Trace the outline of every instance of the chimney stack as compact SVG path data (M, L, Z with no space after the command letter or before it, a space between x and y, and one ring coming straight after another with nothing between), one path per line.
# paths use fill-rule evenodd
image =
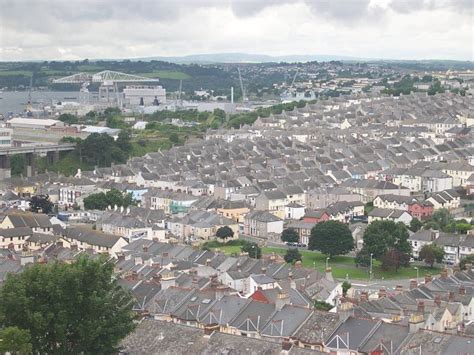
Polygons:
M430 274L426 274L425 277L425 284L427 284L431 282L432 280L432 276Z
M366 291L362 291L360 295L360 302L367 302L368 300L368 292Z
M411 279L413 280L410 280L410 290L414 289L418 287L417 281L415 279Z
M469 271L472 270L472 263L466 263L465 266L465 270Z
M418 301L417 307L417 311L418 313L423 315L425 310L425 305L424 301Z
M454 302L454 297L455 295L453 291L449 291L448 294L448 302Z
M462 284L459 289L459 293L460 295L464 295L466 294L466 290L464 286Z
M448 272L447 268L444 268L441 272L441 279L447 279L448 273Z
M378 293L378 297L379 299L382 298L386 297L386 292L385 288L380 288Z
M436 296L435 294L434 302L439 308L441 305L441 297L438 293Z
M399 294L403 292L403 285L396 285L396 289L395 290L397 294Z

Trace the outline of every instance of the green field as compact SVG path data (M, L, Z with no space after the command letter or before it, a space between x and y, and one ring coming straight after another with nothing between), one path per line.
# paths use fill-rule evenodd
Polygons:
M152 71L154 72L144 73L139 73L135 75L137 75L152 78L164 79L185 80L190 78L191 77L187 74L182 72L176 71Z
M332 269L333 278L343 279L347 276L351 279L364 280L368 280L369 276L369 269L365 267L356 267L353 257L347 256L336 256L329 260L329 265ZM417 274L416 270L412 267L402 268L397 271L383 271L380 267L380 262L374 260L373 279L397 279L416 278ZM302 262L304 267L312 268L313 267L324 273L326 262L326 256L318 252L303 250L300 252L303 256ZM240 246L228 246L224 245L217 248L211 247L214 250L218 249L228 255L236 254L240 252ZM283 248L269 247L264 247L262 250L263 254L268 254L275 253L280 255L284 255L287 249ZM426 273L437 274L440 272L440 268L432 268L421 266L419 268L419 277L422 278Z

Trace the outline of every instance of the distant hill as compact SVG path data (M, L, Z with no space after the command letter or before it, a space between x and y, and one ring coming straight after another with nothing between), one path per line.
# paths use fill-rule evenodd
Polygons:
M182 56L178 56L170 57L162 56L139 58L133 60L145 60L143 61L157 60L182 64L197 63L201 64L212 63L254 63L277 62L298 62L321 61L333 61L331 60L346 61L366 60L368 59L347 56L331 55L296 55L274 56L259 54L235 53L217 53L213 54L205 54Z

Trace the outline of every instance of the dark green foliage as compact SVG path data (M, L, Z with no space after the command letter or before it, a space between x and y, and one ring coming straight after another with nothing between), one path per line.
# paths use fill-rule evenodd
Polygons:
M433 267L434 263L436 262L441 263L443 260L445 253L443 248L438 246L434 244L424 244L419 253L419 258L422 260L431 267Z
M241 251L247 253L248 253L249 257L259 259L261 258L262 252L261 248L258 245L258 244L251 242L247 242L241 246Z
M357 252L356 256L354 260L357 266L363 266L368 267L370 264L370 253L367 251L368 250L363 248L363 249L358 252Z
M462 259L461 260L459 265L460 265L461 270L466 270L466 264L471 263L469 264L474 264L474 255L470 255L468 256L467 256Z
M289 242L294 243L299 241L299 236L296 230L292 228L288 228L284 230L283 231L281 235L281 240L284 242Z
M72 264L62 263L35 264L27 267L22 273L8 276L0 291L0 313L1 325L5 327L17 327L30 333L33 353L66 354L113 354L120 340L134 329L132 308L133 302L132 296L113 281L113 264L106 262L103 258L96 260L82 258Z
M402 223L395 223L392 221L374 221L367 227L363 237L364 243L363 250L368 256L372 252L375 259L381 260L390 249L394 249L402 253L409 255L411 254L411 246L408 240L409 235L406 226Z
M170 142L174 144L180 143L179 142L179 137L177 133L171 133L169 137Z
M222 226L224 227L220 227L216 232L216 237L225 240L228 238L232 238L234 236L234 232L231 228L227 226Z
M317 250L331 257L337 255L342 255L346 254L354 248L354 240L351 232L347 225L338 221L325 221L317 224L312 228L308 246L308 250Z
M328 311L332 309L334 306L324 301L318 301L317 299L314 303L314 306L316 310L324 311Z
M50 200L48 195L36 195L31 197L29 201L30 208L31 212L48 214L52 212L54 205Z
M79 121L78 117L72 114L70 114L64 113L66 114L61 114L58 118L58 120L70 125L73 124L77 124Z
M123 193L116 189L112 189L105 193L101 192L100 193L92 194L84 198L84 205L85 209L91 209L104 210L109 207L114 208L115 206L120 207L128 207L131 205L135 204L135 202L130 194Z
M342 284L342 288L343 296L346 297L347 295L348 290L352 287L351 283L348 281L344 281Z
M0 353L3 354L8 352L13 355L26 355L32 353L31 336L28 330L20 329L17 327L7 327L0 330Z
M414 217L411 221L410 224L409 228L412 232L416 232L420 230L422 228L423 224L420 220Z
M302 256L298 249L296 248L289 248L284 256L284 258L285 262L289 263L293 263L297 261L301 261L302 260Z
M109 166L113 163L125 163L129 152L123 150L113 138L107 134L93 133L80 143L76 150L79 154L80 158L93 165L101 167L105 167Z
M409 266L409 262L410 256L407 254L400 251L395 248L390 248L383 256L381 260L382 264L381 266L383 270L387 271L391 271L395 270L396 271L401 267L405 267Z
M428 90L428 95L434 95L437 93L444 93L445 90L444 89L442 86L440 81L439 80L435 80L433 84L432 84Z

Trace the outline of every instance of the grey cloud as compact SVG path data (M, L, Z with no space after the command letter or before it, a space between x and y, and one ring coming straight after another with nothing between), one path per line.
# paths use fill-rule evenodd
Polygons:
M474 6L474 0L392 0L389 4L390 8L399 13L406 14L422 10L427 11L438 9L443 9L458 12L467 10L472 13Z

